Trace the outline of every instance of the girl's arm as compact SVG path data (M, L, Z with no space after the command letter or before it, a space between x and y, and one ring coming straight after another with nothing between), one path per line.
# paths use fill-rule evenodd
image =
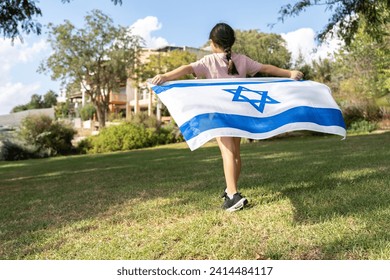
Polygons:
M298 80L302 79L304 75L302 72L295 70L288 70L276 67L276 66L271 65L267 64L263 64L259 72L267 74L274 76L290 78L297 80Z
M191 65L183 65L185 66L181 66L171 71L164 74L160 74L155 76L152 80L152 84L154 84L158 85L168 81L179 79L181 77L188 74L192 74L193 73L193 69Z

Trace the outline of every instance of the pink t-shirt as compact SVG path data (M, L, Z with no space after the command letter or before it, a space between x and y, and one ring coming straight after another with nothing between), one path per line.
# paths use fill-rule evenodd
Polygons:
M239 74L237 75L228 75L228 64L225 53L213 53L205 56L201 59L197 61L190 64L192 67L195 74L198 78L214 79L219 78L245 78L247 75L252 76L259 72L263 64L253 60L246 56L241 54L232 53L232 60L234 63Z

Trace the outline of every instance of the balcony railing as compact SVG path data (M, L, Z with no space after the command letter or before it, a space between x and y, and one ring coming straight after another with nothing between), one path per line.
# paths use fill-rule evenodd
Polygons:
M126 95L122 94L118 94L112 93L110 95L110 102L113 103L126 103L127 99Z

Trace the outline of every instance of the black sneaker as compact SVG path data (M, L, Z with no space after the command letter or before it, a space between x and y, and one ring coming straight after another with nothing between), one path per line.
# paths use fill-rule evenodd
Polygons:
M225 200L222 206L223 209L229 212L232 212L243 209L244 206L248 204L248 200L239 193L234 194L232 199L231 200L225 192L224 199L225 197Z

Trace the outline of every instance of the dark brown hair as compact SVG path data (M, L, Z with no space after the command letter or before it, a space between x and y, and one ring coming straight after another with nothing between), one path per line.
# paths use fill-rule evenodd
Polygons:
M226 54L226 58L228 61L228 74L230 75L234 75L239 74L234 63L231 58L232 53L231 49L235 41L235 33L234 31L228 24L224 23L218 23L218 24L214 26L210 33L209 40L210 38L213 42L215 44L219 47L223 49Z

